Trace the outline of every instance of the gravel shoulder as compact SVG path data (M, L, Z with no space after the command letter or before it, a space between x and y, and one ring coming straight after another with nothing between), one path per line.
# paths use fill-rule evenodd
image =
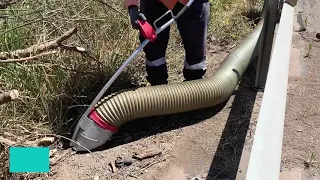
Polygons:
M296 9L303 11L304 21L306 18L306 31L300 32L295 32L293 36L293 42L292 53L287 101L287 106L284 135L282 161L283 173L281 174L291 174L287 172L292 172L292 174L300 174L295 177L302 177L299 179L320 179L319 171L317 170L320 166L319 162L320 150L320 138L319 134L320 130L320 115L319 111L320 101L320 88L319 84L320 70L319 58L320 52L320 46L319 39L316 38L316 33L319 33L320 25L319 19L320 13L318 9L320 6L320 0L310 0L308 1L300 1L299 7ZM282 179L286 179L285 175Z

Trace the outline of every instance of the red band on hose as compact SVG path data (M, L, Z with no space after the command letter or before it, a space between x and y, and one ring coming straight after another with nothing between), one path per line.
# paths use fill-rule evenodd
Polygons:
M143 37L150 40L150 42L152 42L157 39L156 31L154 29L147 21L143 20L138 20L138 23L140 27L140 32Z
M118 128L114 126L113 126L106 122L102 120L102 119L98 113L94 108L90 113L89 118L90 116L90 120L91 119L102 128L106 130L109 130L115 133L116 132L118 131Z

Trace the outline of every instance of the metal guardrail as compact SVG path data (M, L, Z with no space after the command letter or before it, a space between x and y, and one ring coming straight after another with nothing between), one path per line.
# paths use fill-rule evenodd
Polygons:
M261 90L265 88L266 81L269 67L270 60L273 43L275 29L278 18L278 8L280 1L278 0L265 0L263 9L264 23L263 29L261 33L260 46L259 53L256 70L255 88L257 89L261 89Z
M273 50L271 54L270 64L265 87L264 94L259 115L252 149L249 162L246 178L246 180L279 180L281 159L283 134L285 114L288 79L290 57L291 53L293 28L294 10L297 0L286 0L283 5L281 17L277 32Z

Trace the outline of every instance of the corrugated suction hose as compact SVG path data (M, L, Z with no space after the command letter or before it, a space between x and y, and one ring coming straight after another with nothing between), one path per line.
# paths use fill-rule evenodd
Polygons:
M258 41L263 24L263 20L262 19L251 34L231 53L228 56L223 62L215 74L211 77L198 80L184 82L172 84L146 87L126 91L107 96L98 102L95 108L104 121L116 127L119 127L131 120L146 117L171 114L183 112L214 106L228 99L233 92L240 80L243 74L249 65L252 59L257 56L257 50Z

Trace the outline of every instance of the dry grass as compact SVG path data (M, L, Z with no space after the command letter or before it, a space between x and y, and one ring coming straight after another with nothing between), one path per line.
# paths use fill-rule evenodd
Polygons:
M250 33L254 24L254 19L250 19L246 16L259 12L262 8L262 0L253 1L253 0L220 0L216 1L213 1L212 12L212 25L210 28L211 39L220 43L229 44L234 42L238 42L243 38L249 33Z
M123 7L122 1L118 0L107 1L103 0L56 1L34 0L26 0L0 11L0 51L10 51L23 48L54 39L73 27L78 27L78 34L68 40L68 44L84 47L90 51L91 57L83 56L75 52L61 51L57 54L49 55L32 62L5 64L0 64L0 92L12 89L18 89L22 95L19 101L0 106L0 137L5 132L9 132L22 139L31 140L39 138L39 134L51 133L58 134L67 134L71 132L76 120L102 87L107 80L138 45L137 31L132 30L127 16L127 12ZM249 5L242 0L214 0L212 4L212 15L209 33L209 42L227 45L236 43L249 33L252 29L252 21L245 16L251 9L260 9L261 1L254 2L253 0L248 1ZM142 55L131 64L116 82L110 91L116 91L134 86L145 85L143 60ZM175 74L182 69L183 47L176 28L173 28L168 51L169 71ZM6 149L0 144L0 167L6 167ZM171 77L173 81L180 80L179 74ZM176 50L180 53L172 53ZM0 172L5 172L0 168ZM0 173L0 177L5 175Z

